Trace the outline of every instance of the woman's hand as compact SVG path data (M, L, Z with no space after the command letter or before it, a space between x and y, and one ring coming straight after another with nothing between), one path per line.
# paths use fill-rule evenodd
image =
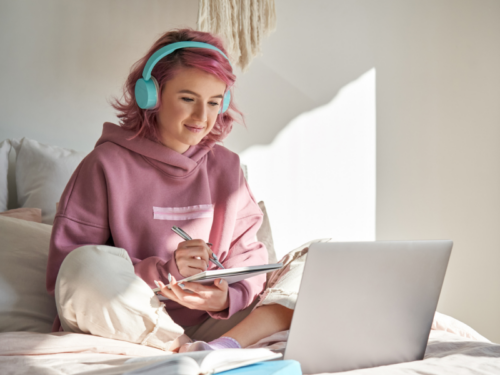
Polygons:
M204 285L193 282L187 282L179 285L173 276L170 284L171 290L160 281L156 282L159 286L162 295L190 309L216 312L224 310L229 307L228 294L228 285L226 281L222 279L216 279L213 285ZM191 293L182 289L188 289L194 293Z
M187 241L180 242L174 254L175 261L180 274L185 277L191 276L207 270L209 263L209 259L212 255L212 251L204 241L200 239L195 239Z

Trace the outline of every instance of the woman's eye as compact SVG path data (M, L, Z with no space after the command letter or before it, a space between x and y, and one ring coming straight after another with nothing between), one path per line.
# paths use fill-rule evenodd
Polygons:
M181 99L186 102L193 102L194 100L194 99L186 97L182 97ZM214 107L219 105L219 103L215 102L209 102L210 105Z

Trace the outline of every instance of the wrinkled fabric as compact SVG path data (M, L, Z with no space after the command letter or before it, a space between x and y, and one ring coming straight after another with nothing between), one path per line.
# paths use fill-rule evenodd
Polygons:
M172 350L178 347L180 342L188 342L189 338L183 336L184 330L174 322L164 309L164 305L145 282L135 274L132 262L124 249L107 246L88 245L74 250L64 260L57 278L55 289L55 296L60 322L65 332L82 333L149 346L163 350Z
M115 375L148 365L156 359L161 360L162 356L170 353L153 348L100 337L73 333L59 333L45 334L29 332L9 332L0 334L0 367L3 373L10 374L55 375L88 372L92 371L101 375ZM431 330L424 360L346 372L344 374L383 375L389 374L394 375L474 375L478 374L495 375L500 373L500 345L491 342L477 341L467 337L439 330ZM289 331L282 331L263 339L248 349L263 348L279 351L284 349ZM441 315L436 317L438 327L442 325L441 318L452 318ZM466 331L473 330L463 323L458 322L469 329L462 328ZM314 343L303 342L304 346ZM332 335L331 340L336 340Z

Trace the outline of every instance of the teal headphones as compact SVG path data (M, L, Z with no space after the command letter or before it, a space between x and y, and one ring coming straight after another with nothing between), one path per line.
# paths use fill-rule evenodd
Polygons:
M135 86L135 98L138 105L141 109L149 109L155 107L157 103L159 90L159 85L156 79L151 74L153 68L161 59L174 51L183 48L202 48L211 49L217 51L225 57L229 61L228 57L219 49L213 45L201 42L185 41L170 44L157 50L148 60L143 71L143 78L138 79ZM224 96L223 105L219 113L223 113L228 109L231 98L230 92L228 89Z

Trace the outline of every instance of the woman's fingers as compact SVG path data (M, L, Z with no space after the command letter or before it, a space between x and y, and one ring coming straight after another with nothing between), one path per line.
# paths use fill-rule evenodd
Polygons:
M186 282L184 285L180 284L172 276L172 280L170 283L170 291L163 283L159 284L162 286L161 291L162 295L178 303L191 309L194 309L210 311L221 311L228 306L227 296L228 290L228 283L222 279L216 279L213 285L204 285L197 283L190 283Z
M159 281L155 280L155 284L160 288L160 293L164 296L168 298L170 298L169 295L167 295L169 291L169 287L168 287L161 281Z
M164 296L187 307L192 308L192 306L188 305L186 299L187 296L191 296L192 294L184 291L180 286L180 284L176 282L173 276L169 287L165 285L160 281L157 282L161 289L160 293Z
M206 243L206 245L209 257L212 258L213 258L213 251L211 247L212 246L214 246L210 243Z
M184 241L182 247L187 248L198 248L203 250L206 251L206 249L209 249L207 243L200 239L193 239L195 240Z
M186 275L182 274L184 276L188 277L190 276L207 270L207 265L204 260L200 259L189 259L185 260L180 260L180 266L184 268L190 268L192 272L190 272Z
M214 285L219 289L224 292L227 292L228 288L228 284L226 280L222 279L217 279L216 281L215 279Z
M178 283L171 283L171 292L175 295L178 302L180 301L184 301L186 297L187 295L188 297L189 293L185 291L180 287Z
M204 292L206 288L205 286L199 283L191 282L186 282L182 284L186 287L185 288L197 293L200 292Z
M188 301L192 303L198 305L203 309L207 311L220 311L228 307L227 297L228 291L228 283L222 279L216 279L213 285L204 285L197 283L185 283L185 287L195 292L196 299L190 300Z
M203 263L194 264L196 263L192 261L194 260L191 260L187 261L181 261L178 265L179 270L180 274L184 277L189 277L200 273L201 272L205 271L206 269L203 262L203 261L198 260Z
M213 252L209 247L207 243L200 239L196 239L179 243L178 248L175 253L176 264L182 276L188 277L207 270L210 266L209 258L213 257Z
M193 291L194 292L187 292L183 288L190 289L185 286L181 284L176 282L174 277L174 281L170 284L172 289L170 291L175 297L172 299L183 305L192 309L197 309L205 304L205 299Z
M199 283L191 282L188 282L184 283L185 288L190 290L194 292L203 299L209 299L213 293L214 291L214 287L212 286L207 286Z
M191 240L189 241L185 241L179 244L178 250L176 252L176 257L178 261L181 258L187 258L185 259L194 258L199 258L205 261L208 267L209 262L209 258L211 255L211 251L206 244L206 243L201 240Z
M223 279L216 279L213 285L204 285L200 283L192 282L185 282L184 284L186 288L195 292L201 296L205 296L208 298L215 292L221 290L225 292L228 288L227 282Z
M193 268L188 265L184 266L186 267L179 267L179 271L181 275L185 277L189 277L200 273L202 270L197 268Z

